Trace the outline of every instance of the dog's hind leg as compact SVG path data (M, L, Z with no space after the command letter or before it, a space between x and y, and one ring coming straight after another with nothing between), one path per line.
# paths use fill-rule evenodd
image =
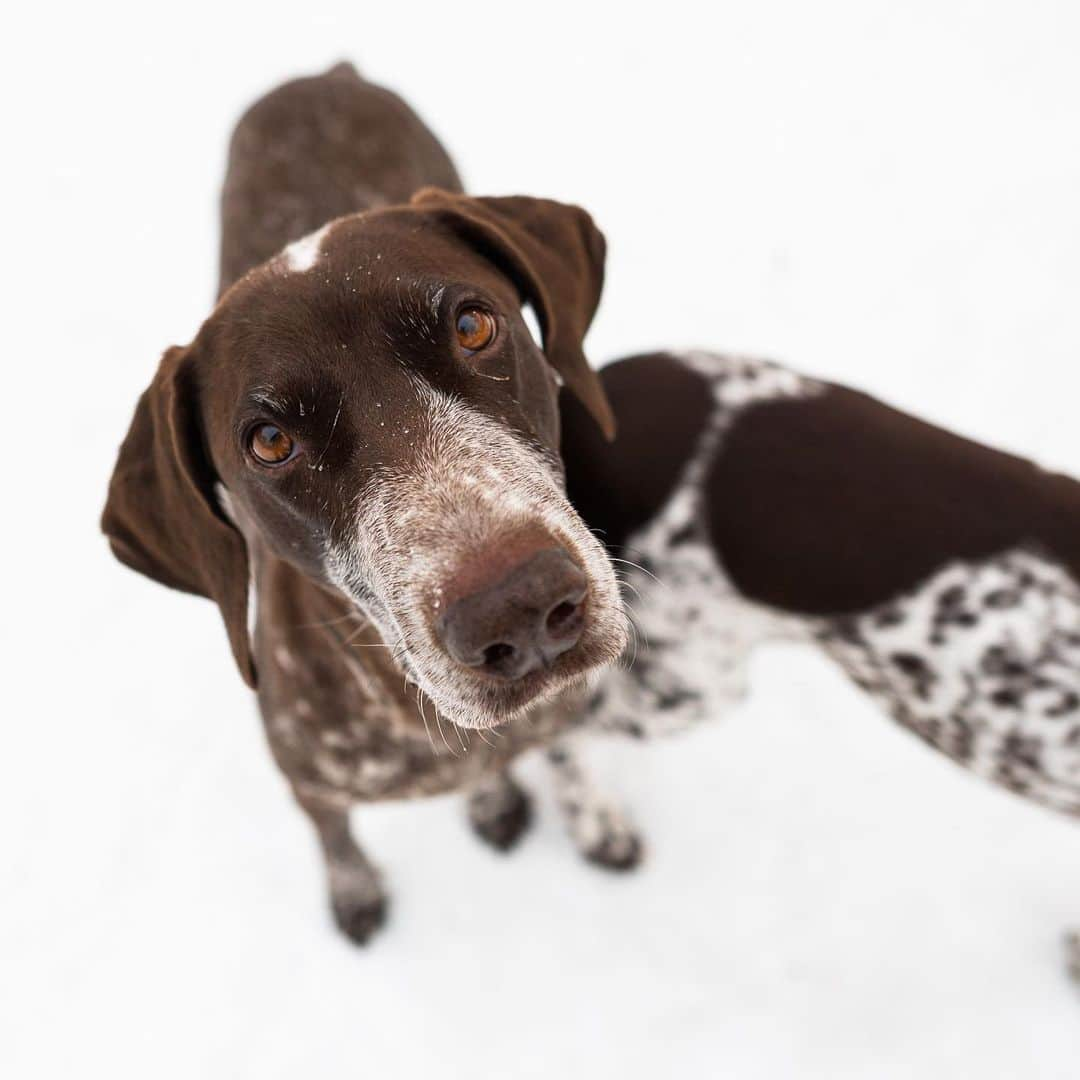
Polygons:
M500 851L507 851L514 847L531 821L531 806L528 794L513 778L507 769L486 774L469 794L467 807L469 821L476 834L489 845Z
M364 944L385 920L387 902L378 873L357 844L350 830L347 808L338 803L307 791L296 791L296 798L314 825L324 855L331 908L336 923L343 933L356 944Z
M588 861L612 870L625 871L637 866L643 854L643 844L639 834L623 810L604 795L592 781L582 763L578 746L581 735L564 736L548 750L547 756L553 771L557 799L569 832L577 848Z

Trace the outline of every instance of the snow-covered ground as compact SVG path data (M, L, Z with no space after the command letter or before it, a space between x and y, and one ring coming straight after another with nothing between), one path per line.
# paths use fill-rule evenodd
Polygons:
M1080 832L1075 825L980 784L893 727L819 656L789 648L759 656L752 699L724 722L661 745L595 744L595 763L625 795L649 837L650 860L637 876L614 879L577 862L559 829L538 761L521 770L540 796L541 822L513 856L495 856L471 839L454 799L368 809L355 824L394 889L392 923L368 951L351 950L329 927L313 841L275 771L211 605L157 588L111 562L95 525L115 447L163 347L192 336L212 295L216 249L215 197L229 127L243 104L275 82L346 56L408 97L448 143L474 191L542 193L587 204L610 237L609 290L589 345L597 361L656 345L704 345L761 353L864 388L954 428L1080 474L1080 9L1073 3L672 2L637 13L628 5L368 5L312 1L279 15L272 5L74 5L25 11L5 41L4 295L3 740L0 752L0 1075L11 1078L454 1077L1072 1077L1080 1075L1080 993L1063 974L1060 934L1080 917Z

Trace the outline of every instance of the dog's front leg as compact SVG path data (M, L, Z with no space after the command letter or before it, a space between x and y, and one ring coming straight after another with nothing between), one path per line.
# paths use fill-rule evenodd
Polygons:
M581 760L580 741L583 735L577 733L561 737L546 753L553 772L557 799L569 832L577 848L589 861L613 870L629 870L641 861L643 845L639 834L623 810L603 794L590 778Z
M531 819L531 804L527 793L514 779L506 769L485 774L471 791L468 800L468 817L473 830L484 841L499 851L508 851L516 844L528 826Z
M365 944L384 921L387 902L378 873L355 841L350 830L347 808L336 802L307 791L296 791L296 798L316 829L325 860L331 909L336 923L345 935L358 944Z

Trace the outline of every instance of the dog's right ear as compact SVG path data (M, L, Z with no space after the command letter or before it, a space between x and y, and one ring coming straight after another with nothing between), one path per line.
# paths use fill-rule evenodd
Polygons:
M210 598L218 603L239 670L249 686L255 687L256 677L247 622L249 568L246 545L239 531L223 517L214 497L215 474L206 450L191 350L175 347L167 351L152 382L138 402L131 426L119 452L101 524L116 557L129 567L169 587Z

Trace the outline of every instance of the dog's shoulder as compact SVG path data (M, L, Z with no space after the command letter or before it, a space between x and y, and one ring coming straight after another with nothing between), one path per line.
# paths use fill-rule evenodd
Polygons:
M569 498L586 522L612 550L619 550L628 538L658 514L682 475L708 425L715 405L708 378L672 353L657 352L628 357L601 368L600 377L616 418L617 436L608 443L576 398L565 392L561 395L562 449Z
M862 611L893 598L952 561L978 559L1023 546L1047 548L1077 576L1076 537L1080 535L1080 485L1068 478L1045 473L1031 462L970 441L891 408L869 396L841 386L822 384L818 393L756 402L734 416L704 478L708 530L734 586L750 599L802 614L835 614Z

